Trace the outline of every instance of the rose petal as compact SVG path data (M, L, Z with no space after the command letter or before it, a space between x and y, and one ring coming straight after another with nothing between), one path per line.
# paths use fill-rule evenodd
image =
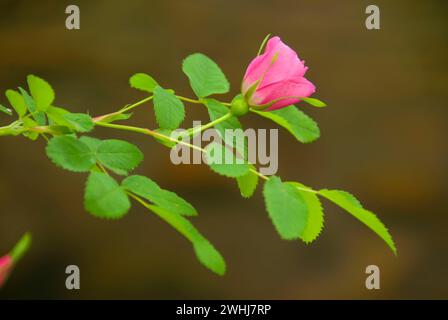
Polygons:
M304 66L304 62L299 59L296 52L282 42L279 37L273 37L268 42L264 53L252 60L247 69L243 80L242 91L244 95L250 87L258 80L262 79L262 81L257 88L262 88L271 84L279 81L301 77L305 74L308 68Z
M299 102L301 97L308 97L315 92L315 86L310 81L303 77L292 80L280 81L264 87L256 91L249 102L252 105L264 105L276 100L280 99L267 109L267 111L275 110Z
M11 256L7 255L0 257L0 287L3 285L10 272L13 265L13 260Z

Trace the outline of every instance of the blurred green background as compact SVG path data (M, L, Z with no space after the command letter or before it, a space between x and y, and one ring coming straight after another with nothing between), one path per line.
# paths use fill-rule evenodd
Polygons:
M315 187L341 188L352 192L389 227L397 243L399 254L396 258L378 237L348 214L327 202L325 229L318 241L308 246L302 243L282 241L276 233L265 211L260 187L254 199L241 199L235 183L212 173L205 165L171 165L168 149L147 138L132 134L124 135L143 149L146 158L137 172L152 177L163 187L175 191L193 203L201 214L193 221L226 257L228 273L222 278L212 274L198 263L188 242L155 216L136 205L121 221L103 221L86 214L82 203L85 175L69 173L55 167L45 156L44 141L32 142L22 138L4 137L0 139L0 252L6 253L25 231L30 230L34 236L33 248L16 269L0 294L1 298L171 298L263 299L360 298L364 299L448 298L447 215L447 106L448 6L446 1L250 1L221 0L181 1L34 1L0 0L0 91L25 85L26 75L32 73L47 79L56 89L57 104L78 112L88 111L94 115L113 111L144 96L128 86L128 77L136 72L148 72L163 85L191 97L187 79L180 70L182 59L192 52L203 52L218 62L232 83L232 94L236 94L246 67L266 34L278 35L304 58L310 69L307 77L318 86L317 96L330 105L325 109L302 108L319 122L323 136L311 145L298 144L286 131L280 130L279 175L288 180L296 180ZM81 31L65 30L65 6L76 3L81 8ZM364 286L366 265L377 264L381 270L381 291L367 291ZM364 26L366 6L373 3L381 8L381 31L368 31ZM65 290L65 266L75 264L81 268L81 291ZM133 120L137 125L155 127L152 110L149 106L135 113ZM241 120L246 127L265 128L275 127L266 120L250 115ZM195 119L208 119L204 108L189 106L185 127ZM101 137L123 137L113 131L98 128L94 133ZM0 122L5 125L8 117L2 116Z

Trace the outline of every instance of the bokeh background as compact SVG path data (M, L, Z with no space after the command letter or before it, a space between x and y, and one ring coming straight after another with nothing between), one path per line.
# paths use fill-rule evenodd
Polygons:
M318 87L317 96L330 105L325 109L302 108L319 122L323 137L309 145L298 144L286 131L280 131L279 176L317 187L341 188L352 192L389 227L397 243L399 254L396 258L379 238L347 213L326 201L326 227L318 241L308 246L298 242L281 241L265 212L260 188L251 200L242 199L233 181L214 174L204 165L172 165L166 148L147 138L131 134L124 136L140 146L146 155L144 163L136 172L152 177L164 188L173 190L193 203L201 213L193 222L226 257L228 271L225 277L215 276L198 263L189 243L161 220L136 205L121 221L103 221L86 214L82 204L85 175L69 173L55 167L45 156L44 141L32 142L22 138L4 137L0 139L0 251L5 253L26 230L34 234L33 248L17 267L1 293L0 298L36 298L241 299L371 299L448 298L447 213L447 106L448 6L446 1L284 1L236 0L128 1L34 1L0 0L0 91L25 85L26 74L37 74L52 83L57 93L57 104L78 112L107 113L143 96L128 86L128 77L137 72L148 72L162 84L188 96L192 95L186 78L180 70L182 59L192 52L203 52L216 60L228 76L235 95L245 69L266 33L278 35L299 53L310 68L308 76ZM81 8L81 31L65 30L65 6L76 3ZM381 8L381 31L369 31L364 26L366 6L373 3ZM381 270L381 290L367 291L364 286L366 265L377 264ZM75 264L81 268L81 291L65 290L65 266ZM137 112L132 120L138 125L156 127L150 106ZM250 115L242 120L246 127L265 128L275 127L269 121ZM189 105L186 127L195 119L207 120L205 109ZM101 137L123 137L106 129L96 129L95 134ZM5 125L9 119L2 115L0 122Z

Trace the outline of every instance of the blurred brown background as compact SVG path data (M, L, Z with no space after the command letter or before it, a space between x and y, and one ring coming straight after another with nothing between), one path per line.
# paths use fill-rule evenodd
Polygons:
M299 242L283 242L276 233L265 211L260 189L254 198L243 201L233 181L214 174L204 165L175 166L170 163L168 149L147 138L131 134L125 136L141 147L147 157L137 172L149 176L192 202L201 214L193 221L226 257L228 274L220 279L198 264L188 242L158 218L136 205L122 221L114 222L95 219L84 211L82 203L85 175L70 173L54 167L44 154L44 141L34 143L23 138L0 138L0 252L7 252L24 231L31 230L34 236L33 248L16 269L0 296L4 298L250 298L258 299L361 298L448 298L447 213L447 105L448 7L446 1L246 1L224 0L180 1L34 1L0 0L0 91L25 85L26 74L37 74L52 83L57 93L57 104L78 112L105 113L142 98L142 94L128 87L128 77L136 72L148 72L161 83L187 96L192 96L186 78L180 70L181 60L190 53L203 52L218 62L227 75L235 95L245 69L266 34L278 35L300 54L310 68L308 78L318 86L317 96L329 104L328 108L319 110L303 106L319 123L323 136L311 145L300 145L285 130L280 133L280 176L316 187L340 188L353 192L369 208L376 212L390 229L398 245L399 255L395 258L381 240L351 216L326 201L326 228L317 242L307 246ZM375 264L381 267L381 291L367 291L364 286L366 265ZM81 8L81 31L65 30L65 6L76 3ZM381 31L368 31L364 26L366 6L373 3L381 8ZM81 291L65 290L65 266L75 264L81 268ZM150 106L135 113L133 123L155 127ZM248 115L242 121L246 127L274 128L267 120ZM189 106L186 127L195 119L207 120L204 108ZM95 134L101 137L122 137L114 131L97 129ZM2 116L0 122L5 125L8 117Z

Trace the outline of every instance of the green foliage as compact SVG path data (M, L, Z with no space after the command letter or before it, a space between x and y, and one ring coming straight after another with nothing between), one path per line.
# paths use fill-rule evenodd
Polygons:
M206 155L207 162L211 169L215 172L221 175L228 177L234 178L246 175L249 171L249 164L243 160L236 157L234 153L223 145L213 142L206 147L207 154Z
M113 171L118 174L127 175L127 172L136 168L140 164L143 159L143 153L134 145L122 140L111 139L102 141L97 147L96 152L96 156L99 161L107 168Z
M101 119L101 122L106 123L111 123L117 121L123 120L127 120L131 118L133 114L131 113L123 113L117 112L119 113L114 113L106 116Z
M27 112L27 108L23 97L20 93L14 90L7 90L5 94L10 104L14 109L21 119Z
M144 73L138 73L133 75L130 79L130 84L133 88L147 92L152 93L153 93L158 84L152 77Z
M28 250L31 245L32 239L31 233L26 232L16 244L9 254L12 258L15 264L19 263L18 262Z
M177 98L174 93L168 91L158 86L154 90L154 107L156 119L157 122L162 129L169 129L173 130L178 128L182 122L185 116L185 109L182 101Z
M79 142L80 141L88 146L91 151L95 156L96 158L97 150L98 146L100 145L102 141L99 139L87 136L83 136L79 138Z
M237 182L241 195L245 198L250 198L254 193L257 187L259 179L258 175L252 171L248 171L245 175L237 177ZM256 168L251 164L250 163L249 168L249 169L256 170Z
M12 110L2 105L0 105L0 112L2 112L10 116L12 115Z
M164 209L176 214L190 216L198 215L196 209L188 202L173 192L162 189L152 180L143 176L135 175L127 178L122 182L123 188L137 195L142 197L156 205Z
M379 236L379 237L383 239L393 252L396 256L397 250L393 240L387 229L381 221L377 218L375 214L365 209L361 206L359 201L352 195L344 191L323 189L319 191L319 194L341 207L351 214L363 223Z
M69 113L64 116L65 119L75 131L79 132L84 133L90 132L94 127L94 123L92 119L89 115L81 113Z
M66 127L72 131L83 133L90 132L94 127L94 123L92 119L89 115L81 113L71 113L67 110L59 107L49 106L46 111L46 114L53 124Z
M286 240L290 240L297 239L301 237L306 227L308 219L308 211L306 205L306 203L301 194L293 185L287 183L283 183L279 177L272 176L265 183L263 191L266 207L270 217L276 229L282 238Z
M77 172L88 172L96 162L94 155L86 144L71 136L57 136L50 140L46 148L47 156L58 166L70 171Z
M45 113L37 110L35 101L34 101L33 97L31 97L27 91L20 87L19 86L19 90L22 95L28 110L33 116L39 126L45 126L46 124L46 118Z
M185 218L181 216L154 205L145 205L151 210L189 240L193 245L197 257L203 265L218 275L224 275L226 271L226 265L222 256L206 238Z
M23 128L28 129L28 128L32 128L38 126L37 122L30 118L23 118L22 120L23 124ZM39 135L37 132L29 131L27 131L23 133L24 136L33 141L37 139Z
M322 108L327 106L328 105L324 102L318 99L314 98L301 98L301 100L315 107Z
M5 95L20 119L0 128L0 135L23 135L34 141L41 134L45 137L53 135L46 148L46 153L53 163L62 168L75 172L89 172L85 190L84 203L86 210L96 217L114 219L122 218L130 209L130 197L152 211L188 239L192 244L197 257L202 264L219 275L223 275L227 267L222 256L214 247L192 224L185 216L194 216L198 213L191 204L173 192L162 189L155 181L137 174L126 178L119 184L107 171L126 176L143 161L143 153L134 145L122 140L101 140L86 136L77 138L77 134L90 132L96 125L151 135L159 142L171 148L178 144L168 138L181 124L185 117L185 108L181 99L206 105L212 123L187 130L188 137L204 129L214 127L224 144L214 141L206 147L205 156L211 170L226 177L235 178L242 196L249 199L258 187L259 176L254 165L248 163L248 142L238 118L246 114L249 108L244 97L239 93L230 104L207 98L214 94L222 94L229 91L229 82L217 64L203 54L197 53L187 57L183 62L182 69L189 79L191 87L200 101L177 96L173 90L164 89L149 75L142 73L134 74L129 81L132 87L154 95L109 114L92 119L88 114L70 112L66 109L54 106L55 94L51 86L44 80L33 75L27 77L30 94L20 87L18 91L7 90ZM324 214L318 195L325 197L350 213L382 238L396 255L396 248L392 238L385 226L373 213L365 209L354 196L344 191L323 189L318 192L297 182L284 182L277 176L265 177L260 174L265 180L263 194L268 214L281 238L288 240L300 239L309 244L318 237L324 227ZM250 109L255 113L273 121L287 130L300 142L309 143L319 138L320 132L316 122L293 105L277 110L266 112ZM132 114L126 112L146 102L153 99L156 120L160 128L153 131L144 128L121 125L105 124L120 120L129 119ZM326 107L325 103L315 98L301 98L304 102L316 107ZM0 111L11 115L13 110L0 105Z
M130 208L130 202L125 190L111 177L104 173L98 172L92 172L88 178L85 190L84 204L87 211L93 215L100 218L115 219L121 218L127 213Z
M39 111L45 111L53 102L55 98L55 94L51 86L44 80L38 77L30 74L27 78L28 85L32 96L34 100L36 105L36 109Z
M261 116L269 119L273 121L288 130L295 138L303 143L309 143L314 141L320 137L320 131L315 121L294 106L290 106L284 108L268 112L252 110L252 111Z
M232 148L235 148L239 156L246 159L247 157L247 139L244 133L243 128L240 122L237 117L232 117L224 121L215 125L214 128L215 128L226 145ZM228 108L220 102L214 99L206 99L205 102L211 121L217 120L218 119L229 113L229 108ZM233 133L235 135L226 135L226 130Z
M221 276L225 275L226 269L226 264L224 259L222 256L210 242L200 234L195 236L195 239L193 243L194 250L199 261L206 267L215 273Z
M112 171L120 175L127 175L128 171L132 170L138 166L143 159L143 154L136 146L125 141L112 139L101 141L101 140L85 136L78 139L72 136L65 135L55 137L51 139L47 147L47 154L52 161L57 165L65 169L76 172L87 172L91 170L94 165L98 162Z
M198 52L187 57L183 62L182 69L189 79L192 88L197 97L202 98L215 94L227 93L230 87L229 83L224 74L216 63L208 57Z
M176 142L167 140L161 137L159 137L155 136L155 140L165 146L169 148L172 148L178 144ZM170 137L173 130L159 128L155 130L153 130L163 136L168 137Z
M65 109L53 106L49 106L46 111L46 114L48 118L50 123L54 125L54 124L68 127L69 125L67 121L64 117L67 114L69 114L69 111L65 110Z
M309 188L297 182L287 182L287 183L297 188L298 191L301 195L306 205L307 211L307 222L305 228L300 237L305 243L310 243L317 239L321 232L323 228L324 224L324 213L320 201L318 197L314 192L304 191L305 190L310 190Z

